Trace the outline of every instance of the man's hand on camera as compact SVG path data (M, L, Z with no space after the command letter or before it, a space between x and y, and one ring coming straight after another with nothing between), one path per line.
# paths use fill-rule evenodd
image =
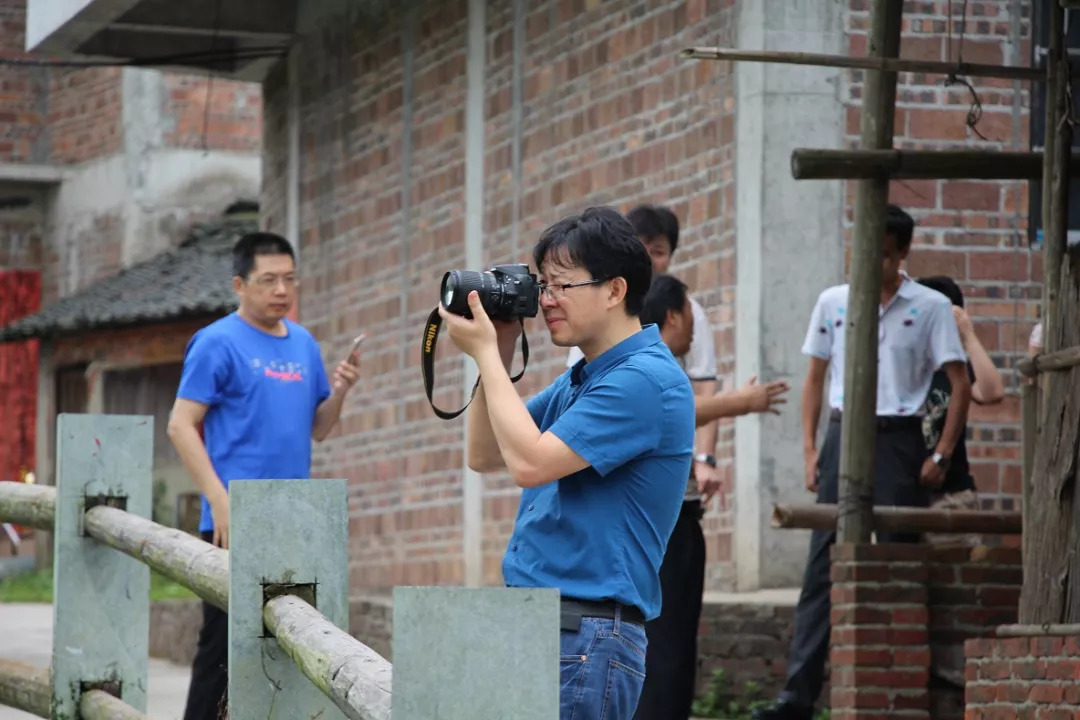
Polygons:
M439 313L446 325L448 334L456 346L463 352L477 360L485 352L499 351L502 345L497 330L484 309L476 291L471 291L467 298L473 318L469 319L450 312L440 303Z

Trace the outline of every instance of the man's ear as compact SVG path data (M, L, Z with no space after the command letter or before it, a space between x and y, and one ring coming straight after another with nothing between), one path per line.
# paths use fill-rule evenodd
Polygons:
M242 279L238 276L234 276L232 280L232 284L234 292L237 296L242 296L243 292L244 284Z
M625 299L627 292L627 285L626 280L622 277L616 277L611 280L608 303L610 307L614 307L622 303Z

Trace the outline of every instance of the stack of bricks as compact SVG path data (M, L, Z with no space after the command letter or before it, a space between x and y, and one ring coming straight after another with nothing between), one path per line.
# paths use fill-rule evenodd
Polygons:
M951 720L963 717L963 648L966 640L991 636L999 625L1015 622L1021 581L1020 551L1012 548L963 547L943 548L924 545L834 545L832 570L831 709L833 720L875 720L889 718Z
M930 660L926 579L928 574L924 548L912 545L835 545L832 552L831 710L833 720L875 720L889 718L929 718L928 684Z
M1036 720L1072 720L1080 716L1080 637L1043 637L987 638L971 640L966 643L967 669L966 720L1010 720L1016 718L1030 718Z

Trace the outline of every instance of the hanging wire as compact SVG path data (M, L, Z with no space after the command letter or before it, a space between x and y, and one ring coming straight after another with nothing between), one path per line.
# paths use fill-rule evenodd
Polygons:
M963 47L966 34L966 24L968 0L963 0L961 11L961 26L956 56L957 68L946 76L943 86L962 85L968 88L971 97L972 103L968 111L965 123L968 128L984 141L989 141L976 127L982 116L983 110L980 98L974 87L966 77L960 76L963 68ZM948 7L948 21L947 25L948 53L951 60L953 43L952 31L953 25L953 0L949 0Z

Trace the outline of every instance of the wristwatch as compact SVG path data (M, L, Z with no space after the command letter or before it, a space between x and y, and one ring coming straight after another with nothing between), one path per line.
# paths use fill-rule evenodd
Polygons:
M717 468L717 462L715 457L711 455L702 453L698 453L693 456L694 461L706 464L713 468Z
M939 452L934 452L931 458L935 465L939 467L944 470L948 469L950 462L949 458L946 457Z

